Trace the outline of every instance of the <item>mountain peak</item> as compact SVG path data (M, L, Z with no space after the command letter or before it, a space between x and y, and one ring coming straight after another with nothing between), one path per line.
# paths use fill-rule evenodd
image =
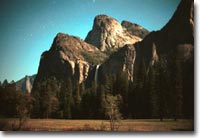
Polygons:
M167 24L163 27L161 31L166 34L180 42L194 43L194 34L193 36L194 28L194 1L192 0L182 0L176 10L173 16Z
M110 29L109 27L117 25L115 26L119 26L119 22L115 19L106 15L100 14L102 15L97 15L94 20L93 29L99 29L103 28Z
M143 39L148 33L149 35L149 31L141 26L135 23L132 23L128 21L123 20L125 21L122 21L121 25L125 28L126 28L126 29L131 35L135 35L138 36Z
M122 47L126 44L132 44L141 40L139 37L132 35L125 29L123 28L119 22L115 19L106 15L97 15L94 20L93 27L91 31L88 34L85 40L86 42L91 44L97 47L98 48L102 51L108 50L110 49Z

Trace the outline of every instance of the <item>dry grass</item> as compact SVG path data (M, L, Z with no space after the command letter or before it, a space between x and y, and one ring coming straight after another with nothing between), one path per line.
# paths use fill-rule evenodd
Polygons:
M110 131L109 122L108 120L70 120L50 119L29 119L25 126L24 126L23 130L32 131ZM139 119L135 120L124 120L120 121L117 125L119 126L117 131L184 131L182 130L189 131L193 131L194 129L194 121L192 120L179 120L175 122L176 121L170 120L165 120L162 122L156 119ZM7 120L6 122L10 123L15 122L16 119L0 119L0 122L5 122L5 120Z

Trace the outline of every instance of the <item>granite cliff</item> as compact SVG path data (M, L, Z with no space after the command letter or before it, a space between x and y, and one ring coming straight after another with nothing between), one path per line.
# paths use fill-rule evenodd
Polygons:
M135 35L130 34L117 20L106 15L99 15L95 17L92 30L89 32L85 40L86 42L91 44L95 46L101 50L101 51L105 51L108 50L122 47L126 44L132 44L141 40L141 38Z

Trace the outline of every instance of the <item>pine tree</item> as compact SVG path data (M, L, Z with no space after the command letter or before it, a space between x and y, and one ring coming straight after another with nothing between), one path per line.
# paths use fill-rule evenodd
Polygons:
M142 62L140 64L138 73L135 80L136 86L134 91L135 91L134 97L133 101L134 99L134 111L135 115L134 116L138 118L138 117L140 118L144 118L142 117L146 116L146 107L147 103L145 102L147 102L146 97L147 99L146 95L147 97L146 90L146 80L147 74L145 61L143 59ZM141 106L138 106L139 105Z
M123 115L124 118L127 118L129 113L128 108L128 93L129 83L127 74L125 72L121 72L119 75L118 77L117 75L116 81L113 83L115 84L114 87L114 95L121 95L122 97L122 101L123 101L120 106L120 111Z
M2 87L4 88L9 84L6 78L3 82Z
M135 92L135 82L130 81L129 83L128 92L128 96L127 101L128 99L128 104L129 118L133 118L134 112L134 99L133 101L135 94L134 96Z
M171 114L175 121L178 119L176 118L181 118L182 116L183 97L183 78L182 74L181 61L178 56L172 53L169 61L170 77L170 95L170 104Z
M32 90L31 94L33 98L33 104L32 117L36 118L35 117L37 118L41 116L40 110L41 106L40 102L41 98L40 91L39 91L41 87L42 86L38 83L34 85L36 86L34 88L36 89Z
M163 61L159 61L157 64L156 69L157 69L156 73L157 87L158 103L158 112L160 120L161 122L163 119L163 113L165 109L164 108L164 100L163 96L164 98L163 87L163 75L162 70L163 72L162 68L162 64L161 62Z
M180 60L177 58L175 61L175 71L174 82L174 86L175 102L175 112L174 119L177 120L177 118L181 118L182 116L182 112L183 98L183 94L182 90L183 92L182 79L182 73Z
M156 89L156 74L155 69L154 67L150 67L148 75L149 76L148 79L148 87L149 103L149 108L150 116L151 118L155 118L158 117L158 95Z
M66 90L64 96L64 107L63 111L64 115L64 118L69 119L71 119L72 118L71 113L71 109L73 105L72 90L72 84L71 79L68 79L66 85Z
M56 118L57 116L57 112L59 108L59 102L57 97L56 96L52 96L50 102L51 107L50 105L51 109L50 110L50 117L53 118L51 117Z
M45 118L49 118L49 116L51 112L51 92L52 94L51 87L49 81L47 81L42 85L41 94L40 101L41 105L40 112L42 113L42 117Z
M165 116L166 118L169 111L169 86L168 84L169 80L169 76L168 65L166 57L167 56L161 55L158 62L155 64L156 76L156 85L157 83L156 87L158 102L158 112L160 120L161 122Z
M101 85L98 87L97 96L97 101L96 101L98 112L98 118L100 119L104 119L105 117L105 94L104 87L105 86Z
M117 87L114 85L117 85L113 82L116 82L116 76L114 75L109 74L111 75L106 75L104 85L105 94L110 94L115 95L116 93L117 92L113 89Z
M121 101L121 96L119 95L113 96L109 94L107 94L105 98L105 113L107 117L108 115L110 122L110 127L111 131L113 131L117 128L115 127L119 127L115 124L120 120L121 120L122 116L121 118L121 114L119 110L119 106Z
M94 116L95 112L96 104L95 106L96 102L96 99L94 97L94 92L90 89L92 88L88 88L82 96L81 105L81 112L83 116L83 118L90 119L88 118L92 118L96 117Z
M78 81L75 85L73 97L74 102L73 113L73 117L78 118L80 115L79 116L80 112L80 106L81 102L80 89L80 87Z
M62 83L61 86L60 92L58 97L59 101L59 110L58 114L59 118L63 118L68 119L72 118L72 109L74 105L73 93L71 92L73 92L71 79L69 78L68 77L67 81Z

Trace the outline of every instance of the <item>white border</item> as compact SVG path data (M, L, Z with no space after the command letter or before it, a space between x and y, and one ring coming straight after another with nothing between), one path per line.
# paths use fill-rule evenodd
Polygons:
M83 133L85 132L79 133L80 132L76 133L77 132L71 133L73 132L56 133L48 132L50 133L45 133L39 132L41 133L29 132L14 132L10 133L0 132L0 138L6 137L7 138L11 138L15 137L22 138L36 138L34 137L41 138L48 138L53 137L51 138L60 137L70 138L71 137L80 138L87 137L85 138L94 137L114 138L119 137L131 137L154 138L161 138L159 137L166 138L172 138L174 137L179 138L192 137L196 137L196 138L200 136L199 133L199 106L197 105L200 105L199 100L199 92L200 88L199 83L200 73L200 62L199 64L200 54L199 56L200 51L199 44L200 44L199 27L199 16L200 18L199 11L200 1L198 0L194 0L195 7L195 79L196 77L195 82L195 132L193 133L184 133L184 132L181 134L173 133L169 132L172 134L160 133L157 134L153 133L129 133L131 134L123 133L103 133L89 132Z

